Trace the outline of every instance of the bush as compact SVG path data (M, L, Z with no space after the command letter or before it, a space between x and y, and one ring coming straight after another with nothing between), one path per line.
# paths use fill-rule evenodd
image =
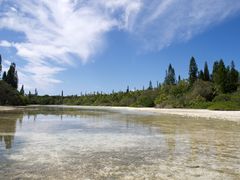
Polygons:
M221 102L230 101L231 99L231 95L229 94L221 94L217 96L213 99L213 102Z
M197 102L193 103L190 107L190 108L197 109L208 109L208 107L212 105L212 102Z
M119 103L120 106L130 106L136 102L136 99L134 97L130 96L126 96L122 98Z
M156 99L158 92L153 90L146 90L148 91L143 91L140 96L137 97L137 100L135 104L134 104L135 106L144 107L154 107L155 105L154 100Z
M199 96L203 97L206 101L212 101L212 100L214 97L214 88L213 83L205 81L199 80L195 82L192 89L191 95L194 97Z
M0 81L0 105L26 105L27 103L27 98L20 95L19 92L10 85L3 81Z
M216 102L214 103L208 107L208 109L213 110L225 110L227 111L232 110L240 110L240 103L238 102Z

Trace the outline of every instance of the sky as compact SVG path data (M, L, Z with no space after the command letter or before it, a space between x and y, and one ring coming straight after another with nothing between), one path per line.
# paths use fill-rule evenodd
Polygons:
M196 58L199 69L203 68L204 62L208 62L210 69L215 60L224 59L227 66L234 60L236 67L240 70L240 0L234 0L117 0L58 0L54 1L44 0L0 0L0 53L3 59L3 67L6 71L11 62L16 62L20 86L24 83L25 91L38 89L39 94L60 94L63 89L65 95L85 93L97 91L107 92L125 90L128 86L132 89L141 89L148 86L150 79L155 86L157 81L162 82L167 68L170 62L176 70L176 76L180 74L182 78L187 78L189 61L192 56Z

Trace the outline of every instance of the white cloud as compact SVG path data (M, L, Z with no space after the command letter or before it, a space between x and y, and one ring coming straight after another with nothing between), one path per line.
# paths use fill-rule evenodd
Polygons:
M217 24L235 15L240 12L240 1L238 0L173 0L154 0L150 2L145 0L145 7L141 10L141 14L135 22L133 32L137 32L138 37L142 38L145 44L145 48L150 49L161 49L169 46L174 43L178 43L183 41L187 41L196 35Z
M6 48L12 47L12 44L10 42L3 40L4 41L0 41L0 46L3 47L8 47Z
M176 42L186 41L210 27L221 22L227 18L232 16L239 12L240 8L240 0L151 0L64 0L53 1L47 0L26 0L16 1L12 0L4 1L0 1L1 6L0 15L0 29L3 28L23 33L25 40L20 42L19 41L11 42L4 39L0 42L0 46L8 48L15 48L18 56L25 61L25 65L20 68L20 78L27 87L32 88L40 88L44 89L56 83L60 83L56 76L59 72L63 71L70 65L74 63L72 56L77 57L84 63L88 62L91 57L97 53L102 51L104 47L104 35L108 32L115 28L128 32L134 35L143 42L146 49L161 49L170 45Z
M26 41L22 42L15 42L1 41L0 46L7 47L14 47L17 51L17 55L26 61L26 65L22 69L22 75L25 74L24 81L28 87L33 88L36 86L39 88L45 89L48 85L61 82L54 78L56 74L65 69L61 67L72 63L72 55L79 57L83 63L87 62L91 56L95 54L104 47L104 34L115 27L119 27L122 22L127 27L128 19L132 11L136 11L138 0L130 2L128 1L115 1L111 0L105 1L86 1L60 0L56 1L42 0L27 0L15 1L11 0L5 4L5 11L3 11L0 20L0 28L5 28L19 32L24 33ZM113 17L114 12L120 10L123 14L124 20Z

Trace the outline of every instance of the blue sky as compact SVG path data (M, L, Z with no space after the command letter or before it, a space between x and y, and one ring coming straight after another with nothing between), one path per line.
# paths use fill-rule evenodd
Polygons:
M200 69L206 60L211 68L213 61L223 58L228 65L233 59L238 69L240 69L240 2L236 0L194 0L190 2L186 0L154 0L150 2L146 0L92 0L88 1L82 0L58 0L58 4L44 0L22 0L21 2L12 0L0 0L0 53L3 57L5 69L13 61L17 63L20 82L28 90L38 89L40 94L59 94L63 88L65 94L77 94L96 91L110 92L114 90L125 90L128 85L132 89L146 87L151 79L154 85L158 81L162 82L164 78L166 69L169 63L173 64L177 74L187 78L189 60L191 56L195 57Z

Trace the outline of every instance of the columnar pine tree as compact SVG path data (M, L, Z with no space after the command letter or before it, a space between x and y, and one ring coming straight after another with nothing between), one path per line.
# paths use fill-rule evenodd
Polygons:
M219 92L224 93L226 92L227 78L227 70L223 61L223 60L218 61L220 62L215 62L213 68L213 81L216 87Z
M200 71L198 74L198 78L201 80L205 80L204 72L201 70Z
M64 93L62 89L61 96L61 104L63 104L64 100Z
M18 89L18 84L19 80L18 79L18 75L17 71L15 71L14 76L14 88L17 89Z
M33 95L38 96L38 91L35 87L35 94Z
M219 64L218 60L217 62L216 60L213 65L213 69L212 73L213 77L215 73L217 73L218 68Z
M2 80L6 82L7 80L7 75L5 70L3 73Z
M25 92L24 91L24 86L23 84L20 90L20 95L24 96Z
M0 53L0 78L1 80L2 67L2 58Z
M153 90L152 81L150 81L149 84L148 90Z
M231 68L229 68L228 75L228 85L227 92L232 92L236 91L238 87L239 73L235 68L235 65L233 61L231 63Z
M205 62L204 69L204 79L202 80L206 81L210 81L210 75L207 62Z
M189 70L189 82L192 87L193 84L197 79L198 68L194 57L192 57L190 61Z
M181 76L179 74L178 79L178 84L181 80Z
M13 88L17 89L18 87L18 75L16 70L16 66L15 63L12 63L10 66L10 67L6 76L6 82L12 86Z
M171 64L170 64L168 68L168 71L166 71L165 84L170 85L172 85L176 84L175 70L174 69Z
M129 93L130 89L129 91L129 86L127 86L126 94L127 93Z

